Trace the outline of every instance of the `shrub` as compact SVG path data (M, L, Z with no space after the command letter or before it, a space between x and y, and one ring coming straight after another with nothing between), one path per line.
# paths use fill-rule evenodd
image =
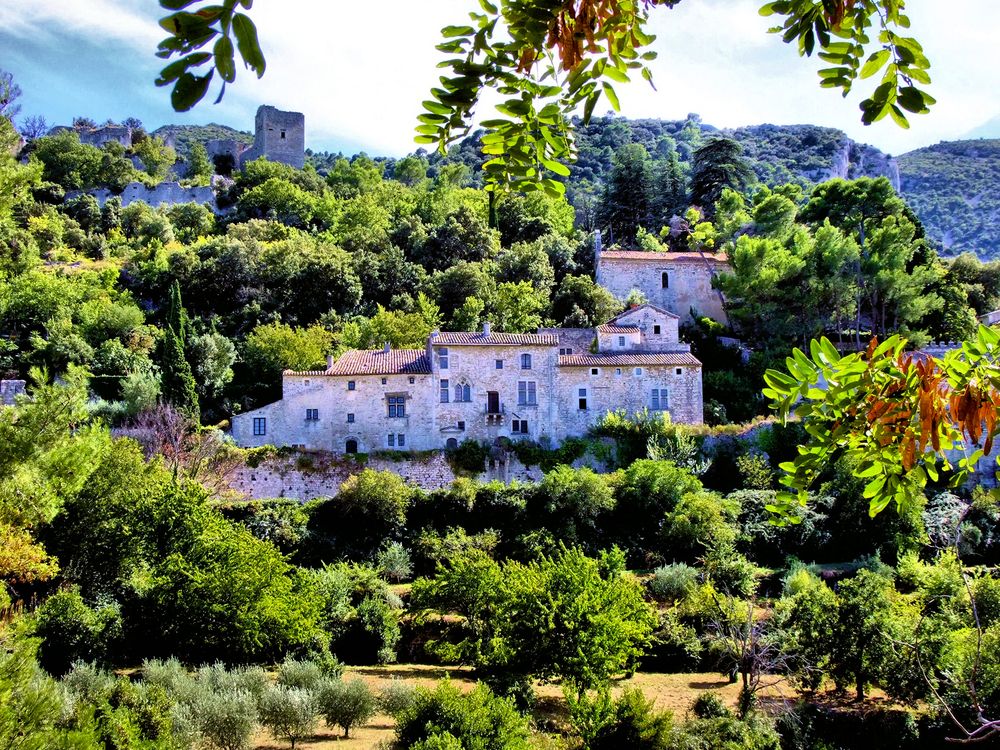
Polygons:
M367 685L358 678L348 681L338 680L325 682L319 691L318 696L319 711L329 726L338 725L344 728L344 737L347 738L352 727L364 725L376 712L377 704L375 697Z
M713 693L703 692L696 697L691 709L695 716L700 719L727 718L733 716L732 712L725 705L719 697Z
M736 460L736 465L742 478L742 484L745 489L756 490L767 490L772 488L774 473L766 456L760 453L753 452L740 455Z
M320 665L311 661L286 659L280 667L277 680L278 684L290 688L298 688L310 691L316 690L323 681L324 675Z
M449 462L456 474L482 474L486 469L486 461L490 452L489 445L473 440L465 440L455 448L448 451L447 456Z
M259 701L260 719L261 723L270 730L276 739L285 739L289 741L293 750L298 740L314 734L319 714L316 698L311 692L302 689L274 686L264 693Z
M412 686L401 680L394 678L387 687L383 689L378 698L378 705L383 712L391 716L395 717L409 708L414 702L416 695L416 689Z
M252 746L252 738L258 726L258 714L254 698L251 694L241 691L232 691L219 692L209 689L203 689L198 699L191 708L194 723L203 742L215 750L245 750Z
M615 701L609 721L599 728L589 746L589 750L618 750L623 747L632 750L665 750L670 746L672 725L672 718L669 712L655 712L652 703L637 689L628 689Z
M413 572L413 567L410 555L404 546L398 542L391 542L384 547L378 556L377 567L380 573L389 580L398 582L409 578Z
M74 662L79 660L100 662L105 658L107 645L121 627L120 614L117 608L112 606L93 609L84 602L78 588L55 593L42 605L37 614L35 633L41 640L38 652L38 663L50 673L57 676L65 674Z
M498 697L482 683L466 695L448 681L443 681L432 691L419 689L412 704L397 717L396 747L403 749L422 748L476 748L480 750L529 750L529 730L527 720L516 709L512 700Z
M647 585L651 595L659 601L678 601L686 597L697 585L698 577L697 569L684 563L675 563L657 568Z

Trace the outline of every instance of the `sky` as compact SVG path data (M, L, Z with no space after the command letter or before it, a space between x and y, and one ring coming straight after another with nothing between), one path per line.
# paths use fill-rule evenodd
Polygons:
M163 62L152 54L163 35L156 22L163 13L153 0L0 0L0 68L12 72L23 91L21 116L43 115L50 124L68 124L74 116L88 116L98 121L138 116L150 130L167 123L196 124L215 122L250 131L258 104L305 112L308 148L399 157L416 149L413 136L421 101L436 82L441 55L434 49L444 25L463 23L469 10L479 9L475 0L382 0L376 4L339 0L259 0L251 10L269 66L262 80L241 69L221 104L213 104L215 90L190 113L173 113L168 90L152 84ZM773 21L756 13L763 0L685 0L673 9L655 9L650 16L658 58L651 64L655 90L643 81L617 86L623 116L682 119L689 113L700 113L703 122L720 127L760 124L814 124L838 128L893 155L935 143L967 137L1000 137L1000 47L995 40L1000 28L1000 0L909 0L912 29L933 64L931 94L939 101L930 115L911 117L912 128L904 132L887 119L867 128L860 123L859 94L848 96L819 88L816 70L826 63L798 58L796 50L766 31Z

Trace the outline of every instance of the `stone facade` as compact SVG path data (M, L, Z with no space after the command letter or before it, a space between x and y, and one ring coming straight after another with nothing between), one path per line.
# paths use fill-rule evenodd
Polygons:
M23 380L5 380L0 381L0 405L11 406L16 403L16 397L26 394L26 382Z
M262 157L301 169L305 163L304 114L296 112L282 111L270 106L265 105L258 108L255 120L255 134L254 145L240 154L240 163L244 164Z
M598 241L595 253L596 282L624 300L633 289L641 291L650 303L680 316L682 320L690 321L692 309L702 316L707 316L721 322L727 322L720 292L712 288L712 278L721 271L728 270L726 256L695 252L658 252L602 250Z
M701 364L678 338L678 316L648 304L627 311L589 334L589 341L598 340L597 352L579 349L584 338L578 329L570 329L564 340L558 328L531 334L493 333L487 324L481 332L434 332L423 350L349 351L338 360L329 359L326 370L284 373L282 400L232 418L232 435L240 446L279 445L343 453L365 453L383 450L428 450L453 447L466 440L494 443L498 438L527 439L557 445L568 437L582 435L609 411L668 410L675 421L695 424L702 421Z
M62 132L69 131L76 132L81 143L90 145L100 148L110 142L117 142L127 149L133 145L133 134L131 128L119 125L107 125L93 128L79 126L75 127L59 126L53 127L48 134L52 135Z

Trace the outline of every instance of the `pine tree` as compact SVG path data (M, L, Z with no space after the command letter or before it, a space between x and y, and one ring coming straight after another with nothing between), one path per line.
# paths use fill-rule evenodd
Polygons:
M173 405L194 421L198 421L200 417L200 409L196 386L190 365L185 356L182 343L172 328L168 326L164 339L162 369L162 394L166 402Z
M683 216L687 206L687 189L685 176L676 152L674 150L662 161L656 179L654 209L655 219L660 226L667 226L674 215Z
M168 328L172 329L180 341L183 351L187 350L190 327L190 322L183 305L179 283L175 280L170 291L166 323Z
M691 183L691 204L701 207L705 214L710 215L724 188L728 187L737 191L743 191L753 180L754 174L742 155L742 147L735 141L728 138L717 137L710 140L694 153Z
M633 246L639 227L650 229L653 222L653 176L651 163L645 147L640 144L630 143L619 148L613 158L613 167L605 188L598 215L600 225L610 230L610 239L623 246Z

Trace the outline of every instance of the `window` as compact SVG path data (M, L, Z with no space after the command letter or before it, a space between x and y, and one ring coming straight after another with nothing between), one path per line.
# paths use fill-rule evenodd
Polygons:
M253 419L253 432L254 436L262 436L266 435L266 418L260 417Z
M660 335L661 333L661 326L659 325L654 325L653 327L653 331L654 335Z
M349 391L353 391L356 390L356 382L352 380L353 381L348 381L347 385Z
M669 287L669 279L668 272L665 271L661 273L661 287L665 289Z
M637 376L641 376L643 371L641 367L635 367L633 373Z
M578 406L579 410L587 410L588 406L587 401L587 388L580 388L578 391Z
M499 393L495 391L489 391L487 394L487 414L496 415L502 413L500 400L499 397Z
M391 418L400 418L405 417L405 396L387 396L388 408L388 416Z
M349 454L354 454L358 453L358 442L354 439L347 439L345 447L345 452Z
M303 384L304 386L308 386L311 384L311 380L309 379L304 379Z
M616 376L618 376L622 375L622 369L620 368L616 368L615 372Z
M440 384L440 403L448 403L450 399L449 396L449 379L441 379Z
M675 375L677 375L679 376L683 374L683 372L682 368L676 368L675 371Z
M415 377L410 376L408 380L409 384L414 384L415 382Z
M521 355L521 369L528 370L532 369L532 358L531 354L526 353Z
M653 388L651 396L651 410L656 411L663 411L669 408L668 390L664 388Z
M446 348L440 348L438 351L439 365L439 369L444 370L449 369L449 350Z
M591 368L590 373L592 376L596 376L600 374L600 372L599 368Z
M495 369L498 370L502 370L504 364L502 359L496 359L495 362Z
M355 421L355 414L353 413L348 413L347 416L347 423L354 423Z
M383 377L382 379L381 377L381 383L382 385L386 385L387 383L387 378Z
M405 434L397 434L397 447L405 447L406 443L406 438Z
M512 420L511 430L513 434L528 434L528 420Z
M536 392L536 383L533 381L518 381L518 405L537 405Z
M626 344L626 340L625 336L619 336L618 339L618 345L620 348L624 348Z
M319 409L312 409L306 408L306 421L319 421Z
M459 383L455 385L454 394L454 398L455 402L471 402L471 386L466 383Z
M458 429L462 431L465 431L465 422L463 421L458 421L457 424Z
M568 347L564 348L560 348L559 353L561 356L565 356L572 355L573 353L573 349Z
M391 433L387 435L387 446L391 448L395 448L395 434Z
M280 138L281 140L285 140L286 138L286 132L285 130L281 130L280 133Z
M458 445L457 439L453 437L447 439L446 444L446 448L450 450L457 449Z

